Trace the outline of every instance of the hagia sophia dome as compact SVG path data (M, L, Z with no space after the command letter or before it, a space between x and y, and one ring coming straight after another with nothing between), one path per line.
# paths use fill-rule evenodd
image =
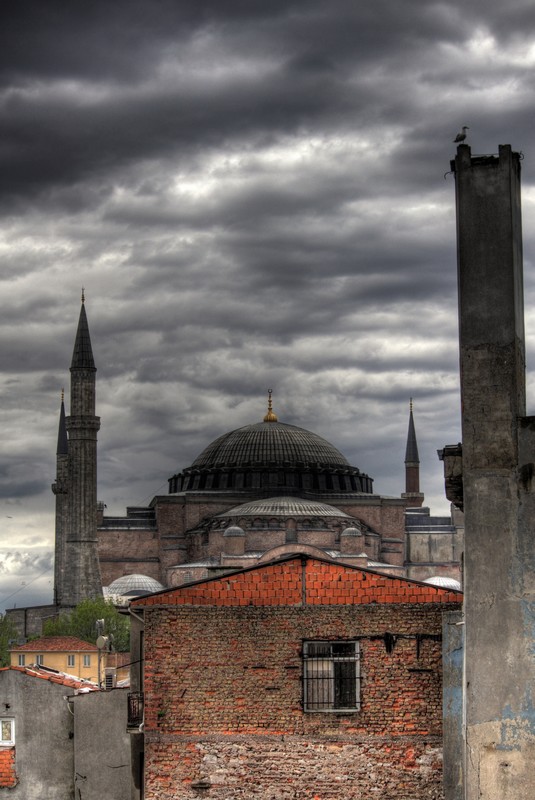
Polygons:
M237 490L285 494L311 491L315 493L350 492L373 493L373 480L350 464L342 453L333 445L317 434L296 426L280 422L273 411L270 392L267 412L262 422L247 425L221 435L206 447L187 469L169 479L169 492L216 490Z

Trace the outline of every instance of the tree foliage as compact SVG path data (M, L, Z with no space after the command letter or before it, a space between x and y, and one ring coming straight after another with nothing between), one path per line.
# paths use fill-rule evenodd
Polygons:
M10 657L9 650L12 641L17 639L17 631L12 622L6 614L2 615L0 613L0 667L5 667L10 665Z
M94 644L98 635L96 623L99 619L104 619L104 635L113 637L113 649L119 652L125 652L129 650L130 623L128 616L119 614L112 602L108 601L102 598L84 600L69 613L63 614L56 618L45 622L43 633L47 636L73 636Z

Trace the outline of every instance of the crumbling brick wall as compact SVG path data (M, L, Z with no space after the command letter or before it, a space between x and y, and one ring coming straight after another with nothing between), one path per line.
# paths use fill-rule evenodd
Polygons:
M13 788L17 783L17 777L15 767L15 747L2 747L0 750L0 788Z
M441 700L442 678L441 645L442 611L458 608L458 595L399 580L313 560L309 561L305 601L301 579L303 566L298 559L168 593L159 605L157 595L145 601L145 767L147 800L203 797L227 800L262 798L276 800L317 800L385 798L389 800L438 800L441 796ZM358 639L361 653L361 709L355 712L306 713L303 709L303 640Z

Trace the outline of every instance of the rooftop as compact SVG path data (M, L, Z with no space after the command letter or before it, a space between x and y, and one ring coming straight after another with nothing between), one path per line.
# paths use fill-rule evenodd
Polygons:
M68 636L50 636L31 640L24 644L15 646L9 649L12 651L35 652L67 652L87 651L96 652L98 648L95 644L91 644L76 637Z
M0 668L0 672L5 672L9 670L26 674L33 677L42 679L74 689L78 692L100 691L96 684L86 680L42 666L34 666L28 667L12 666L10 667Z

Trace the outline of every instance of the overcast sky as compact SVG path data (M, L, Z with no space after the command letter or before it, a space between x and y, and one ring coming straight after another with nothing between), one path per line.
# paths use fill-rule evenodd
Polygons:
M270 387L279 420L312 430L335 444L354 465L373 477L378 494L399 495L404 489L404 454L411 395L421 460L421 487L434 513L448 512L437 449L460 440L457 322L454 181L448 173L457 129L468 124L472 154L495 153L501 143L523 152L523 201L528 365L535 351L533 256L535 204L535 8L531 0L468 2L321 0L110 0L87 3L20 0L3 4L0 31L0 254L1 419L0 476L0 608L47 602L52 598L53 483L60 393L69 387L69 368L83 285L97 371L97 411L102 421L99 437L99 497L113 515L167 491L167 477L187 466L210 441L226 431L262 420ZM529 373L528 410L533 413L533 375Z

